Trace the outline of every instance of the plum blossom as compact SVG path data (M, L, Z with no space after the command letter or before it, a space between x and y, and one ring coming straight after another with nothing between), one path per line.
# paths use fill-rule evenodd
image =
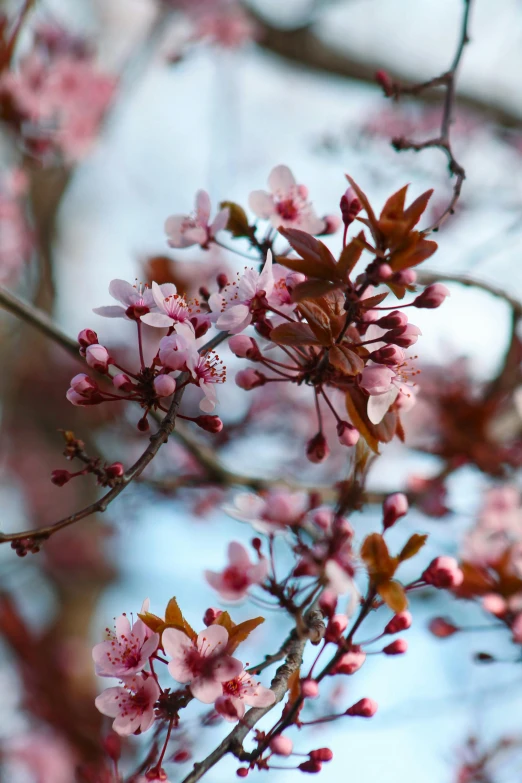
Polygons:
M243 669L240 661L226 654L228 639L228 633L224 627L219 625L211 625L203 631L193 640L180 630L168 627L163 633L162 642L165 651L172 659L168 665L169 674L180 684L189 684L194 697L205 704L213 703L222 693L222 684L239 676Z
M0 176L0 281L4 283L13 281L21 270L22 265L29 259L33 245L33 241L25 210L23 197L28 190L28 182L25 173L20 169L13 169Z
M226 227L229 217L229 207L224 208L219 211L211 224L209 224L211 209L210 197L206 191L200 189L196 195L195 212L193 216L181 215L172 215L165 221L165 231L168 237L168 244L174 248L185 248L197 244L205 248L214 239L217 233Z
M192 302L186 301L185 297L178 294L176 286L172 283L166 283L160 286L156 282L152 282L152 294L157 310L154 312L148 312L141 316L141 320L148 325L161 328L170 327L176 324L183 323L189 323L195 316L199 322L205 320L210 324L209 317L201 313L198 301Z
M275 693L257 682L244 670L240 675L222 684L222 695L216 699L215 708L220 715L230 722L235 722L242 719L246 710L246 706L259 707L267 707L275 703Z
M159 344L159 357L164 367L173 370L180 370L186 367L190 357L196 351L194 343L194 334L187 330L183 330L182 334L177 332L162 339Z
M253 320L253 314L256 310L266 307L266 300L272 293L274 286L274 280L272 268L272 254L269 250L263 269L260 273L253 269L245 269L238 282L226 286L221 293L213 293L209 299L209 306L216 320L216 326L220 329L237 335L246 328Z
M415 404L415 395L413 389L404 382L406 376L405 371L398 366L394 369L389 366L368 362L361 375L360 385L369 395L367 412L369 420L374 424L379 424L382 420L392 404L397 401L402 410L407 411Z
M149 634L149 628L139 619L131 626L129 619L124 613L115 620L115 633L110 632L109 639L94 646L92 653L96 668L96 672L99 676L126 677L139 673L144 669L150 657L157 649L160 639L157 633Z
M226 369L217 355L212 351L205 354L201 354L194 348L187 356L187 366L204 394L204 398L200 403L200 409L207 413L211 413L214 409L218 401L215 385L226 381Z
M277 229L281 226L288 228L296 228L311 234L319 234L325 230L325 221L317 216L311 204L308 200L308 189L303 185L298 185L290 169L285 165L277 165L270 173L268 180L270 192L261 190L253 191L249 197L249 206L257 217L270 221L273 227Z
M132 320L137 320L150 311L155 308L153 293L148 287L141 284L133 286L124 280L114 279L109 286L109 292L112 297L122 304L118 305L104 306L93 309L93 312L104 317L113 318L124 318Z
M292 492L283 488L273 488L263 497L250 493L242 493L236 496L233 506L225 506L224 511L236 520L250 523L254 529L262 533L271 534L283 531L287 526L299 525L308 508L308 498L306 492Z
M69 783L74 780L77 763L70 746L60 736L47 732L26 732L3 743L2 755L17 768L15 774L23 769L24 773L30 773L30 780L35 780L39 783Z
M123 736L129 735L137 731L144 732L150 728L154 721L154 705L160 694L160 687L152 676L139 675L131 677L122 678L123 687L119 686L106 689L95 700L95 705L102 714L114 718L112 726L115 732Z
M227 601L238 601L245 597L250 586L262 583L268 574L268 561L264 558L257 563L251 563L246 547L237 542L230 542L228 549L229 565L221 572L205 570L205 577L210 586L217 590L222 598Z
M476 525L470 530L465 539L462 553L463 559L482 567L488 567L497 562L508 553L511 570L514 574L522 575L522 507L520 493L516 486L506 486L493 488L486 492Z

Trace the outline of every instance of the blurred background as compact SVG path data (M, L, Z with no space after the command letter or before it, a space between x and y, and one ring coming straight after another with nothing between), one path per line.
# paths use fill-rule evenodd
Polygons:
M243 260L219 249L176 251L168 249L162 224L171 213L190 213L197 188L209 190L213 204L232 199L246 207L249 191L265 188L270 169L284 162L305 185L319 215L336 213L349 172L378 208L390 194L409 181L411 198L433 186L431 223L449 201L453 185L441 150L396 153L391 137L430 138L441 123L441 96L436 90L397 104L385 99L373 76L381 68L405 83L424 81L446 70L454 57L464 6L463 0L261 0L241 4L216 0L40 0L29 7L12 67L20 73L35 50L82 59L96 76L74 98L67 128L29 122L13 101L13 86L0 79L0 283L47 312L72 339L83 327L97 330L101 342L125 351L133 339L127 321L100 319L91 309L111 302L107 289L111 279L173 281L190 294L213 282L218 272L243 269ZM459 555L492 487L518 486L521 454L519 307L508 299L522 300L522 7L519 0L474 0L471 11L471 37L458 76L457 110L452 136L454 151L467 176L457 210L438 233L439 250L428 269L442 276L469 276L508 294L508 298L450 281L451 296L440 310L414 314L423 334L419 344L420 402L406 420L406 443L386 445L370 473L369 492L376 503L386 491L403 489L415 493L415 508L389 537L397 546L413 531L430 533L425 563L440 553ZM207 606L221 606L202 576L204 568L221 569L230 539L249 543L252 530L225 516L220 505L236 491L207 479L182 437L169 442L140 481L130 486L102 518L91 518L56 535L39 554L20 560L7 544L0 548L0 774L7 783L73 783L76 763L92 762L102 753L99 737L110 725L96 711L91 649L120 612L138 612L145 597L158 614L174 594L191 624L197 627ZM367 695L380 703L375 719L316 729L317 745L329 744L336 758L321 774L326 781L347 774L355 782L377 778L388 783L515 783L522 778L522 681L519 650L476 603L422 591L413 602L408 655L392 659L376 656L342 689L332 689L328 699L343 706ZM137 432L133 410L72 407L64 400L69 381L84 365L4 310L1 314L1 528L6 532L44 526L96 499L100 490L87 476L58 488L50 482L51 469L67 468L60 429L73 430L91 453L129 465L145 447L147 435ZM228 470L248 476L291 478L318 484L332 483L348 472L346 453L340 450L321 468L305 462L302 448L313 427L308 401L295 391L274 398L262 388L246 395L232 383L237 360L223 348L230 379L220 395L225 431L208 442ZM193 757L186 765L168 763L169 780L177 781L229 731L223 723L202 726L195 708L186 717L169 750L188 748ZM269 615L243 652L253 662L278 646L286 630L279 615ZM476 631L440 639L428 630L430 620L442 615ZM371 504L351 519L358 541L379 524L379 507ZM226 760L208 776L212 783L231 781L238 763ZM1 10L14 19L25 4L3 1ZM236 622L258 613L255 606L234 608ZM473 658L484 650L501 661L486 667ZM522 512L514 511L513 535L522 540ZM125 750L130 763L140 743L133 739ZM32 99L44 96L43 86L34 82ZM338 250L339 233L324 240ZM286 783L298 772L276 773ZM205 448L204 432L190 434ZM475 775L472 765L490 754ZM186 488L197 476L203 486Z

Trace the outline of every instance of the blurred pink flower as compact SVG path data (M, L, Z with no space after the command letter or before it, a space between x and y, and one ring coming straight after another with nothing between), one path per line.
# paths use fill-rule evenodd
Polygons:
M113 318L124 318L132 320L138 320L143 315L156 308L152 291L147 286L139 285L132 285L126 281L118 279L113 279L109 286L109 294L121 304L112 306L104 306L93 309L93 312L104 317Z
M304 185L298 185L290 169L285 165L277 165L270 173L268 180L270 192L261 190L253 191L249 197L249 206L257 217L270 221L273 227L277 229L281 226L288 228L296 228L311 234L319 234L325 229L325 222L316 215L311 203L307 201L308 191Z
M274 282L272 267L272 254L269 249L262 272L247 268L240 278L238 283L233 283L226 286L221 293L215 293L210 296L209 305L216 322L217 328L235 334L241 333L252 321L252 311L263 306L262 302L273 293Z
M123 736L132 734L139 730L142 733L148 730L154 722L154 705L160 694L160 688L152 676L144 677L141 675L122 678L123 687L115 687L104 690L95 700L95 705L102 714L114 718L112 726L114 731Z
M229 565L221 572L206 570L204 574L207 581L220 595L225 601L238 601L245 597L250 586L262 583L268 574L268 561L263 558L257 563L251 563L247 549L243 545L237 542L230 542L228 549Z
M183 248L198 244L205 248L219 231L226 227L229 216L229 208L220 209L213 222L209 224L211 208L210 198L207 192L203 190L199 190L196 195L196 206L194 216L182 215L172 215L165 221L165 231L168 237L168 244L174 248Z
M271 534L282 531L288 526L299 525L308 508L308 495L304 492L294 492L281 488L273 488L263 497L250 493L241 493L234 498L234 506L225 506L224 510L230 516L238 520L250 523L252 527L260 532Z
M232 723L242 719L246 710L245 705L256 707L267 707L275 703L275 694L271 690L256 682L247 672L243 671L240 675L222 684L222 695L215 700L215 710L223 717Z

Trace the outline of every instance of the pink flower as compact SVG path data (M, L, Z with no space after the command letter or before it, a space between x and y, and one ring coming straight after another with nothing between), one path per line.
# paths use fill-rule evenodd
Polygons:
M267 707L275 703L275 694L271 690L256 682L247 672L244 671L236 677L222 684L222 695L216 699L215 708L220 715L230 722L235 722L243 718L246 710L245 705L256 707Z
M168 375L163 374L158 376L154 379L154 389L159 398L169 397L174 392L176 387L176 383L175 379Z
M155 633L149 635L149 629L139 618L131 627L128 617L122 613L117 619L115 625L115 633L111 633L108 640L96 645L93 650L93 657L96 667L96 673L100 676L125 677L136 674L144 669L149 659L157 649L160 639L159 635Z
M266 261L261 274L253 269L246 269L238 282L226 286L221 293L215 293L210 296L209 305L216 322L217 328L237 335L246 328L253 320L253 313L257 310L266 308L266 299L272 292L274 285L274 281L272 269L272 252L268 251Z
M229 216L229 209L225 208L219 211L213 222L209 225L211 206L210 198L207 192L203 190L199 190L196 195L196 207L194 216L180 215L170 216L165 223L165 231L168 237L168 244L174 248L183 248L198 244L205 248L219 231L226 227Z
M289 228L296 228L311 234L319 234L325 229L325 222L316 215L311 204L307 201L308 193L307 188L302 185L298 185L290 169L284 165L280 165L271 170L268 180L270 193L261 190L253 191L249 197L249 206L258 218L270 220L273 227L277 229L281 226Z
M122 678L124 687L115 687L104 690L95 700L95 706L102 714L114 718L112 726L114 731L123 736L139 731L143 733L151 727L154 721L154 706L160 694L160 688L152 676L144 677L138 674L138 676Z
M189 330L184 330L183 334L176 333L162 338L159 344L159 357L162 365L170 370L180 370L186 368L189 357L196 350L194 343L195 336L190 334Z
M182 631L169 627L162 634L162 643L166 653L172 658L168 666L169 673L178 682L182 684L189 683L193 696L200 701L207 704L213 703L222 693L222 683L235 679L242 672L243 667L240 661L226 654L228 639L228 633L224 627L219 625L211 625L199 634L196 640L192 640Z
M70 745L59 736L51 732L26 732L22 735L3 742L2 753L3 757L16 765L16 776L22 767L24 773L30 774L30 780L34 780L40 783L70 783L74 780L77 761L74 757ZM27 779L25 774L23 780Z
M217 355L212 351L205 354L201 354L196 350L194 345L187 358L187 366L204 394L204 398L200 403L200 408L206 413L211 413L214 409L218 401L215 385L226 381L226 369Z
M268 563L264 558L255 564L251 562L246 548L238 542L230 542L228 549L229 564L223 572L205 571L205 577L210 586L219 592L222 598L227 601L238 601L245 597L250 586L256 584L261 584L267 576L268 570Z
M229 506L224 507L225 512L237 520L250 523L252 527L260 532L271 534L282 531L288 526L299 525L308 508L308 495L304 492L294 492L281 488L270 489L265 498L251 493L242 493L236 496L233 507Z
M138 320L143 315L149 312L155 305L153 295L147 286L139 285L132 285L124 280L114 279L109 286L109 292L112 297L122 304L121 305L111 306L105 306L93 309L93 312L104 317L115 318L124 318L132 320Z
M194 317L201 323L205 318L210 326L210 320L206 314L201 313L198 302L187 302L184 296L180 296L177 292L176 286L171 283L165 283L160 286L156 282L152 282L152 293L157 310L156 312L150 312L143 315L141 320L151 326L162 328L171 327L176 324L190 323Z
M464 575L455 558L448 556L441 556L434 559L422 575L425 582L439 589L450 589L459 586L464 581Z
M405 383L406 371L399 365L394 368L385 365L368 362L361 375L360 385L369 395L367 411L369 420L374 424L379 424L382 420L392 404L396 401L403 410L409 410L415 403L415 398L412 388Z

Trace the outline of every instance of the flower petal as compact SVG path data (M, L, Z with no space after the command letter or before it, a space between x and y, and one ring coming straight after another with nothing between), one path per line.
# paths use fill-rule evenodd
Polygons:
M198 190L196 194L196 221L201 226L207 226L209 222L211 207L211 203L209 195L205 190Z
M221 682L227 682L239 676L243 670L243 664L237 659L226 655L217 659L213 671L214 677ZM212 627L222 627L220 626L209 626Z
M211 625L200 633L197 638L197 647L205 657L218 654L223 654L228 642L228 632L223 626L217 625Z
M383 394L370 396L368 400L368 407L367 411L370 422L376 425L382 421L390 406L395 400L399 392L396 387L392 387L391 389Z
M230 332L235 335L248 326L251 321L251 315L247 305L240 304L232 307L225 311L218 319L216 323L217 328L221 330Z
M109 288L109 292L112 297L126 306L133 304L138 295L135 287L125 280L115 279L111 281Z
M194 697L203 703L208 704L214 703L218 697L222 695L222 689L221 682L207 677L198 677L192 681L190 685L191 691Z
M141 316L140 320L150 326L158 328L167 328L173 325L173 320L169 316L162 312L155 312L153 313L147 313Z
M272 192L282 196L289 195L292 190L296 185L296 181L290 169L285 165L278 165L272 169L268 178L268 183L269 187Z
M256 216L262 219L268 219L276 212L276 208L274 200L272 196L266 192L261 190L257 190L250 193L248 200L249 207Z
M112 306L104 306L96 308L92 308L94 313L104 317L113 318L125 318L126 308L119 306L116 305Z
M227 207L219 211L211 225L210 230L211 235L214 236L220 231L226 228L229 219L230 213L230 209Z
M228 547L228 557L231 565L246 569L250 567L251 563L247 549L240 543L232 540Z

